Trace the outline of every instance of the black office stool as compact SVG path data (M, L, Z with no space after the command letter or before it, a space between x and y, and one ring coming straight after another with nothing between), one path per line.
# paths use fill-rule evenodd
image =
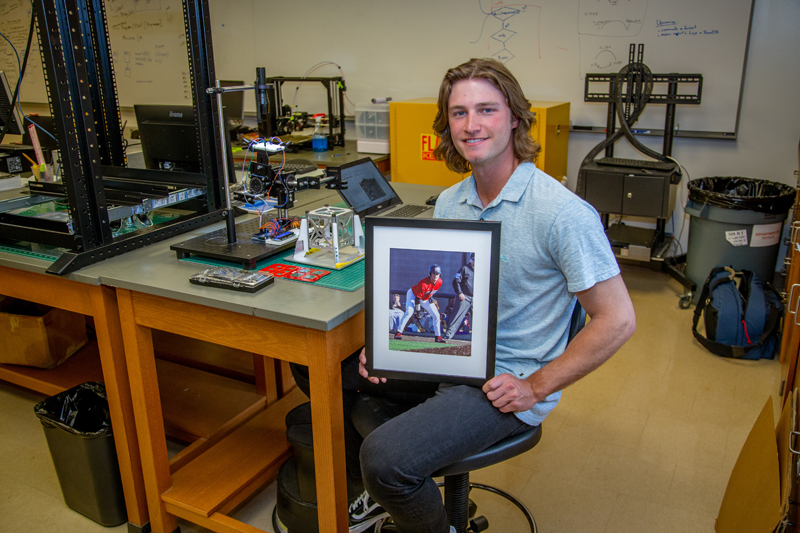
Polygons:
M529 524L531 533L537 533L536 523L531 513L523 503L511 494L491 486L469 482L469 472L499 463L530 450L539 442L542 432L541 426L536 426L529 430L509 437L470 457L434 472L431 477L444 477L444 499L445 507L450 524L460 533L468 531L479 532L488 528L488 521L481 516L470 519L470 508L469 493L471 488L489 491L504 497L516 505L524 514ZM356 429L365 437L383 423L392 418L394 403L389 400L361 394L353 408L352 417Z

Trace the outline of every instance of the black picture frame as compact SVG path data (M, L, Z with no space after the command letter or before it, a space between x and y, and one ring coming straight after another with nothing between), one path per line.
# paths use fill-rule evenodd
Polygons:
M365 300L365 317L367 369L370 375L384 378L441 382L481 386L494 375L500 254L501 222L410 218L366 217ZM467 320L455 325L459 333L445 343L437 343L435 313L458 317L450 307L450 297L454 308L459 300L452 285L453 277L469 260L470 254L474 254L473 296ZM412 286L428 277L435 264L441 268L441 284L432 298L421 304L415 297L410 310L407 303L413 295ZM398 325L402 339L397 339L390 321L398 319L390 310L392 295L401 293L403 318L412 313L404 324ZM440 321L440 337L446 332ZM409 325L415 317L417 321L413 326Z

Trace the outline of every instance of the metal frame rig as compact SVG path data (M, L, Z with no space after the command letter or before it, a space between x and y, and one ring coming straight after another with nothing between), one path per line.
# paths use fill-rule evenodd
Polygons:
M224 219L226 215L221 151L219 137L223 133L213 119L215 108L214 98L204 90L215 82L208 0L184 0L184 17L201 173L190 173L126 168L124 144L105 10L103 0L33 0L38 25L40 46L49 95L49 101L62 162L62 184L45 183L31 189L32 196L15 200L15 207L40 203L53 196L66 198L68 221L55 221L0 212L0 238L62 247L67 250L46 271L60 275ZM112 223L126 216L139 215L157 207L181 204L181 215L170 221L148 226L124 235L113 236Z

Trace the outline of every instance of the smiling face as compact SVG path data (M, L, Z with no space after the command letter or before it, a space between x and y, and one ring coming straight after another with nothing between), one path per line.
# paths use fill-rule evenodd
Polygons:
M448 104L448 123L455 148L472 166L473 170L478 171L514 161L513 131L518 125L519 121L512 113L502 92L489 82L482 78L461 80L453 84Z

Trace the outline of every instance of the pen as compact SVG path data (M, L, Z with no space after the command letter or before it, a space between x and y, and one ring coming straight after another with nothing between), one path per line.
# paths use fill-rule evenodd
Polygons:
M630 130L635 134L648 134L651 132L648 130Z
M344 153L346 154L334 154L334 157L344 156L347 155L351 155L348 153Z

